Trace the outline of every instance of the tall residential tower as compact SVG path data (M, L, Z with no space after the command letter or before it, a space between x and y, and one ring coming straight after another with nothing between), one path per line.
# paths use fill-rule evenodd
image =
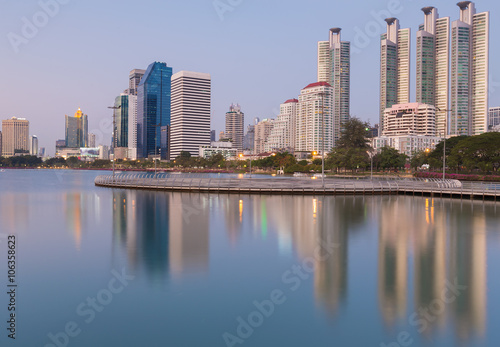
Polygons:
M225 126L225 131L224 136L232 142L234 148L239 150L243 150L244 124L244 115L239 104L235 105L231 104L229 112L226 113Z
M460 19L453 22L451 28L451 99L450 134L455 136L466 135L477 135L487 131L489 68L489 12L476 14L475 5L469 1L462 1L457 4L460 9Z
M391 107L396 104L408 103L410 99L410 28L400 29L399 20L395 18L386 18L387 26L387 32L381 36L381 52L380 107L380 125L383 129L383 116L386 109Z
M340 28L331 28L329 34L329 41L322 41L318 42L318 82L326 82L332 85L334 102L333 108L334 122L334 139L338 140L341 134L342 125L349 120L350 112L350 42L346 41L341 41Z
M436 107L436 129L437 135L447 136L448 120L449 96L450 76L449 72L450 62L450 17L439 18L437 9L433 7L426 7L421 10L424 12L424 24L421 25L417 34L416 85L416 99L417 103L433 105Z

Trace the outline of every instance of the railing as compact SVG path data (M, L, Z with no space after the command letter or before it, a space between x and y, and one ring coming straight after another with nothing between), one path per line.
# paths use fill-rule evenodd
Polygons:
M373 180L367 179L326 178L323 185L322 179L299 178L271 179L265 176L246 178L225 177L215 178L201 176L197 177L191 177L172 175L161 173L156 174L152 173L123 173L114 175L103 175L96 177L95 184L101 186L123 188L134 188L157 189L180 191L194 191L288 194L396 194L400 193L407 194L425 194L446 196L495 197L500 196L500 184L492 183L468 183L464 186L459 180L425 179L421 178L409 179L392 179L386 180L378 178Z

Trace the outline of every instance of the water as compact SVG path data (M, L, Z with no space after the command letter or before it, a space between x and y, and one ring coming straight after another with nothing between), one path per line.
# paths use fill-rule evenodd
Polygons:
M0 173L0 318L0 346L288 346L500 346L500 333L496 323L500 320L500 280L497 267L500 262L500 233L498 207L494 203L398 196L350 197L253 196L188 194L96 188L93 184L94 177L103 172L81 171L8 171ZM7 339L6 322L8 318L6 234L17 235L17 281L16 342Z

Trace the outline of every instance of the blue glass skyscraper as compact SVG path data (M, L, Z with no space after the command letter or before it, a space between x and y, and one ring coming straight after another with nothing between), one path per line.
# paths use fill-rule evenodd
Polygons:
M170 127L171 103L171 85L172 67L167 67L166 63L154 62L147 69L139 85L137 93L138 119L137 127L138 139L138 157L144 158L161 155L162 159L168 159L168 145L166 139L162 140L161 127Z

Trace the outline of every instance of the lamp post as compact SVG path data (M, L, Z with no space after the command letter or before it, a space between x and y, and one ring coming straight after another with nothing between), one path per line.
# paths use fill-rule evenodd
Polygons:
M113 183L115 180L115 161L116 157L115 153L116 133L116 124L115 111L119 109L121 109L121 105L117 106L112 106L107 108L114 110L113 111L113 163L112 167L113 173L112 175L113 179Z
M441 135L443 139L443 180L445 180L446 170L446 134L448 126L448 116L446 113L445 120L445 128L443 132L444 133L440 133L440 137ZM446 109L443 110L437 107L435 109L441 112L448 112L452 110Z

